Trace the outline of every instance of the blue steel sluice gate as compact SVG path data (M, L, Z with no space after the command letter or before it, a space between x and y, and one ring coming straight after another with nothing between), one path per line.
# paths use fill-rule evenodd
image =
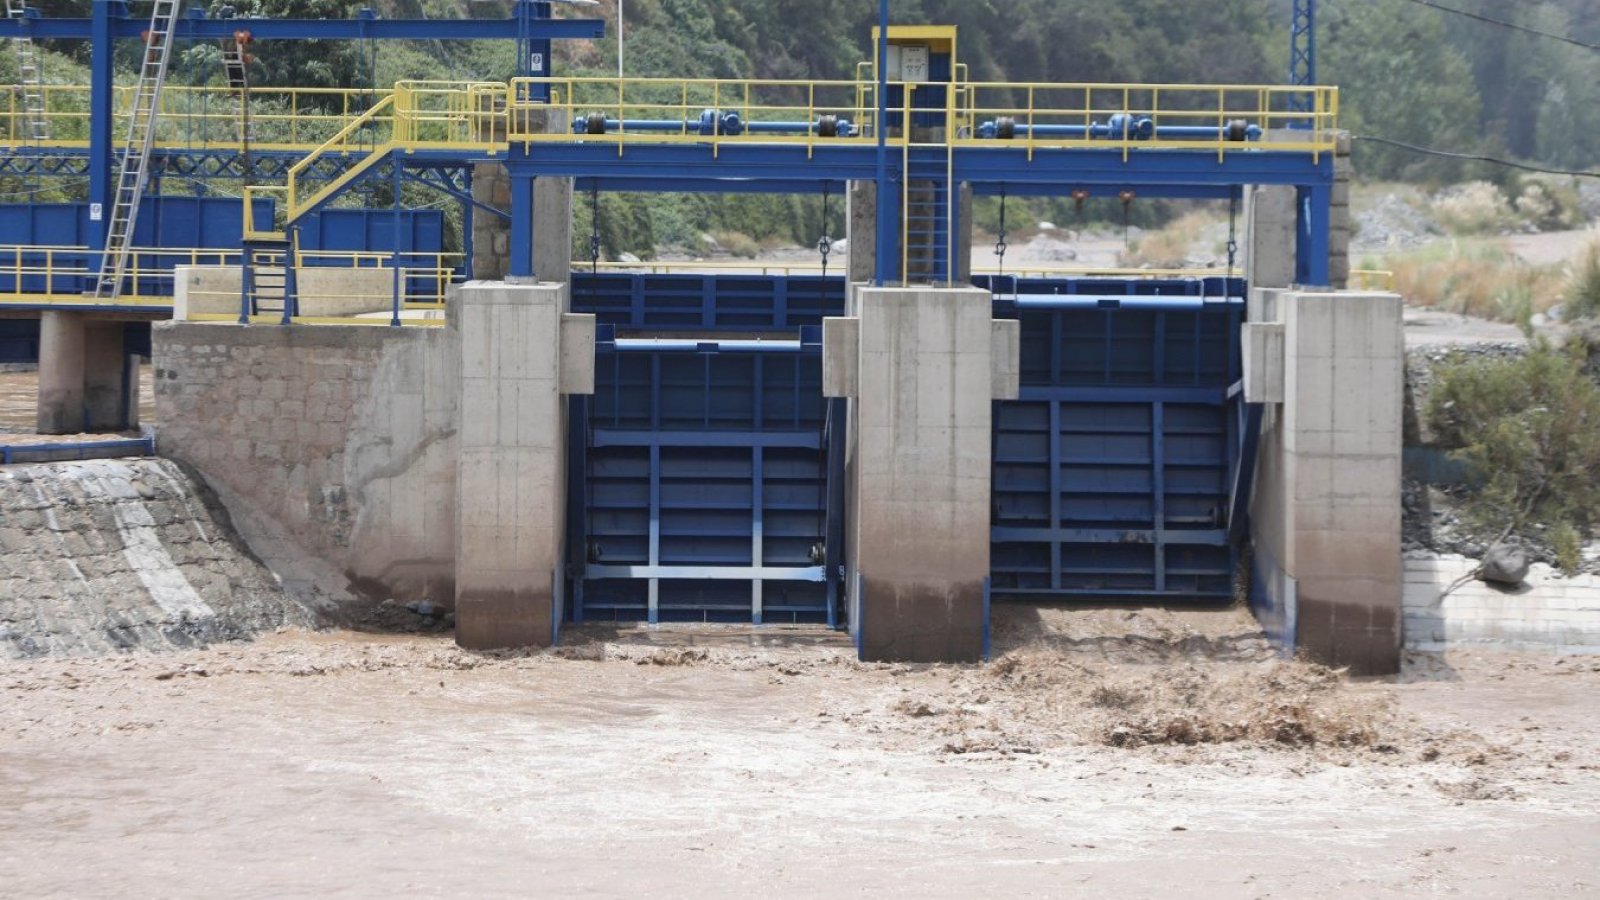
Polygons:
M65 309L120 321L130 349L149 353L149 322L174 316L175 267L230 267L238 276L209 295L190 289L179 317L249 325L442 327L455 285L476 279L567 282L571 312L594 316L593 392L566 398L564 555L558 576L564 621L813 623L846 628L863 587L851 582L854 399L826 390L824 321L857 314L853 285L971 285L989 292L993 320L1016 323L1015 393L993 400L985 600L1219 602L1234 598L1262 413L1241 388L1247 284L1240 266L1206 272L975 271L971 265L972 197L1179 198L1241 204L1256 186L1291 190L1294 283L1328 284L1338 93L1314 85L1304 64L1290 86L1005 84L971 80L951 26L890 26L852 80L804 82L557 77L549 70L552 41L601 36L603 22L553 16L551 3L517 0L511 19L448 21L215 19L165 0L146 18L98 0L89 19L47 18L20 4L0 32L24 48L39 40L96 39L93 85L63 87L25 78L0 116L1 174L30 191L71 184L81 201L0 203L0 351L8 361L38 359L40 316ZM811 194L849 212L850 265L829 270L827 234L818 267L622 264L570 259L572 207L616 191ZM377 43L422 38L517 40L522 76L507 82L402 82L387 90L301 91L251 86L250 59L279 41L316 38ZM171 68L174 45L221 44L226 86ZM316 293L331 273L358 279L382 300L357 313ZM102 41L145 45L137 86L116 85ZM401 192L422 186L461 211L457 240L438 209L404 209Z

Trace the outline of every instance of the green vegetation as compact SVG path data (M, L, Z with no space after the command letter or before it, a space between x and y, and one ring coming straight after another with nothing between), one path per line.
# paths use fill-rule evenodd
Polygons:
M1528 533L1531 526L1543 526L1565 569L1576 571L1581 536L1590 534L1600 502L1600 387L1583 372L1584 356L1576 341L1574 351L1555 350L1542 343L1523 357L1483 361L1455 358L1442 365L1425 414L1439 444L1472 468L1479 480L1466 512L1486 528Z
M1570 282L1566 318L1571 321L1600 318L1600 244L1591 244L1577 263Z

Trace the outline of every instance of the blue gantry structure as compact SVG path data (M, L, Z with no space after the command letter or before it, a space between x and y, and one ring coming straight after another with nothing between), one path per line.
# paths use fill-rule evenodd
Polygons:
M855 277L887 283L973 283L992 292L996 316L1021 322L1021 395L994 410L990 591L996 599L1222 601L1233 597L1261 412L1242 398L1239 337L1248 285L1235 273L972 273L969 258L971 196L1239 200L1251 186L1287 185L1296 191L1296 282L1328 285L1338 92L1313 84L1310 0L1296 0L1294 81L1282 86L995 83L973 81L960 61L954 27L903 25L875 32L873 57L850 80L787 81L556 77L549 70L551 41L600 36L601 21L553 17L551 3L517 0L510 19L301 21L181 15L172 39L269 46L274 40L514 39L523 75L508 82L406 82L384 91L307 92L168 86L127 272L113 300L84 298L108 257L102 212L113 207L119 156L113 128L128 115L114 80L111 48L148 30L124 3L96 0L87 20L28 15L0 22L0 38L94 41L93 80L76 106L65 87L40 85L46 130L14 96L0 143L0 174L28 187L88 179L84 200L68 204L15 200L0 207L0 353L27 358L29 317L64 307L145 320L171 315L172 266L211 262L242 267L237 309L218 318L313 328L342 323L301 309L294 280L314 266L376 266L393 272L391 314L342 322L428 328L439 321L401 315L444 303L442 285L474 277L473 218L488 217L509 233L509 279L537 279L535 246L542 240L570 241L570 219L535 215L540 180L570 181L580 198L611 192L790 193L850 197ZM823 397L820 324L844 312L851 274L598 269L571 271L571 305L599 322L594 395L570 398L567 570L571 619L842 623L843 401ZM423 184L461 207L464 247L446 252L441 212L399 208L402 185ZM502 165L511 185L504 209L474 193L472 175L482 165ZM276 270L278 303L264 303L259 281ZM385 187L391 208L371 208L374 185Z

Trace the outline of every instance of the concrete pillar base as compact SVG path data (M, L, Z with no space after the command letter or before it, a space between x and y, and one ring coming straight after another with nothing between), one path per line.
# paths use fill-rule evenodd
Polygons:
M1282 385L1261 384L1263 399L1280 396L1282 404L1269 404L1262 431L1251 516L1256 572L1252 605L1268 629L1308 659L1363 675L1391 674L1399 670L1402 620L1401 501L1401 427L1403 356L1400 297L1392 294L1281 292L1269 304L1281 325L1282 365L1261 370L1263 379L1282 378Z
M459 287L454 304L461 341L460 450L457 473L456 560L456 640L465 649L487 649L550 646L563 613L562 582L565 556L566 394L593 392L594 317L566 313L569 292L566 284L512 284L474 281Z
M87 325L84 332L84 386L85 430L93 432L120 431L130 427L127 418L128 395L127 372L128 356L124 350L123 324L94 322Z
M83 431L86 423L85 404L85 318L80 314L65 311L49 310L42 313L39 350L39 371L36 428L40 434L71 434Z
M926 661L979 661L986 651L990 504L992 399L1016 396L1017 322L991 320L991 294L975 289L856 287L851 304L853 316L825 321L824 382L830 396L851 396L846 475L849 540L848 579L852 628L863 660Z

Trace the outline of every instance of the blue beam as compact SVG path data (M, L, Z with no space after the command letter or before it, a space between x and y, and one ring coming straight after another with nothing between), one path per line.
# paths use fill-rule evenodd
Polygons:
M656 175L652 176L610 178L606 177L589 177L577 179L576 189L580 194L596 189L602 192L696 193L703 194L822 194L825 188L836 197L842 194L847 183L843 180L796 178L773 178L769 179L694 177Z
M1118 544L1127 543L1154 545L1158 542L1169 545L1227 546L1227 531L1217 529L1195 530L1185 529L1012 527L998 526L991 529L991 541L998 543L1019 543L1040 542L1082 544Z
M595 19L547 19L530 22L525 33L519 33L518 19L282 19L258 18L207 19L184 16L175 23L174 34L177 40L201 41L226 39L238 30L247 30L255 40L518 40L591 39L604 37L604 21ZM95 0L94 18L0 19L0 37L29 37L35 39L80 39L98 42L112 38L137 38L148 26L148 19L113 12L109 30L102 38L94 25L106 0Z
M1124 191L1132 191L1147 198L1179 199L1227 199L1233 195L1235 188L1231 185L1164 185L1157 187L1132 183L1102 184L1024 183L979 182L973 185L973 193L978 196L999 196L1002 192L1011 197L1071 197L1075 191L1087 191L1090 197L1115 199Z

